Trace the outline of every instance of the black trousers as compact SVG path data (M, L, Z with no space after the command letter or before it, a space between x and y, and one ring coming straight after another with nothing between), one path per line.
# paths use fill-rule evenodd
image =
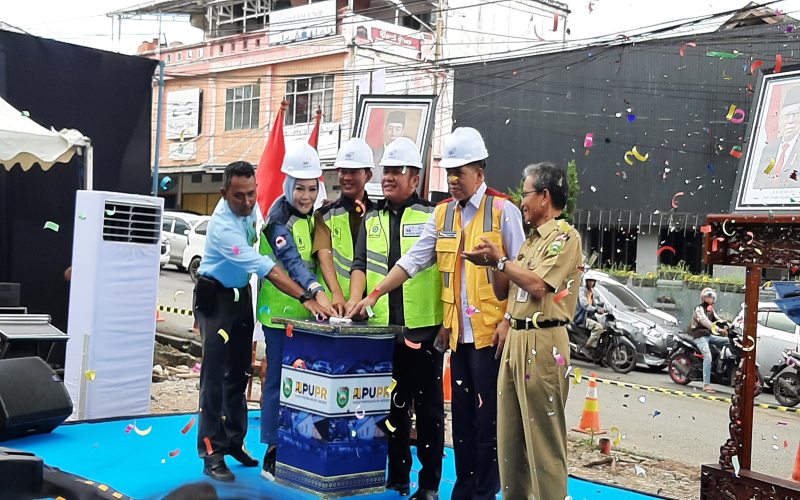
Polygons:
M195 308L195 313L202 338L203 352L200 379L199 415L197 446L199 457L209 460L222 460L226 451L242 449L247 429L247 409L245 392L251 367L251 360L254 319L250 286L239 289L240 294L236 302L233 289L220 288L216 295L214 312L209 315ZM224 330L228 337L227 341L219 331Z
M395 432L389 434L388 447L389 464L387 484L409 484L412 459L410 449L411 410L412 406L416 416L417 438L417 454L422 466L419 476L419 487L428 490L438 491L441 477L444 442L444 409L442 379L443 355L433 348L433 340L423 341L421 349L411 349L404 343L396 343L393 358L393 377L397 383L393 391L389 419L396 428Z
M451 352L452 430L456 472L456 482L451 499L494 499L500 487L497 453L496 427L497 419L497 379L500 361L494 358L496 350L494 346L478 349L471 342L457 345L457 350Z

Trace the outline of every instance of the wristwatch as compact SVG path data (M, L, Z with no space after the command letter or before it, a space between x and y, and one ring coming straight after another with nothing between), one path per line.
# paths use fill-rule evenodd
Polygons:
M312 293L308 290L304 290L303 292L297 299L301 304L305 303L307 301L312 299L313 297Z
M502 256L498 261L496 265L497 270L502 271L500 272L504 271L505 265L508 260L509 262L509 258L506 256Z

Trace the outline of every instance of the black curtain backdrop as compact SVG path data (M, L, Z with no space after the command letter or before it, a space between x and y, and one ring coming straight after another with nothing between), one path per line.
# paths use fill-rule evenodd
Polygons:
M152 79L157 62L149 59L117 54L0 30L0 96L19 110L29 112L32 119L46 127L77 129L90 138L94 148L94 190L149 194L152 185L150 169L151 141ZM76 191L83 186L83 158L76 155L69 164L56 164L46 173L37 165L25 173L17 165L8 172L0 166L0 282L21 282L20 304L28 307L30 313L51 314L55 326L66 332L67 323L69 287L62 274L71 265ZM48 220L60 225L58 233L43 228Z

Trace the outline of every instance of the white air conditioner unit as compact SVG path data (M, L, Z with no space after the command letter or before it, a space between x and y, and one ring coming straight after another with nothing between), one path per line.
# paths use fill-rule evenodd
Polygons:
M65 368L65 384L73 401L73 419L96 419L149 413L158 288L163 199L156 197L97 191L78 191L75 214L68 333Z

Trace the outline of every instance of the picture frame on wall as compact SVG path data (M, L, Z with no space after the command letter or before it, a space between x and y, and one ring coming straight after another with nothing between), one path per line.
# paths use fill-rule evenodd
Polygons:
M764 74L756 90L756 96L748 124L746 148L738 170L731 206L732 212L761 212L797 210L800 206L800 66L792 66L779 73ZM744 111L736 109L731 118L744 118ZM735 146L730 153L735 154Z
M412 140L418 146L423 163L419 192L422 193L429 164L430 143L432 136L437 95L362 95L359 100L355 122L353 136L364 139L373 151L375 166L372 178L366 187L369 197L377 199L382 197L381 181L383 169L379 165L386 146L395 139L403 136Z

